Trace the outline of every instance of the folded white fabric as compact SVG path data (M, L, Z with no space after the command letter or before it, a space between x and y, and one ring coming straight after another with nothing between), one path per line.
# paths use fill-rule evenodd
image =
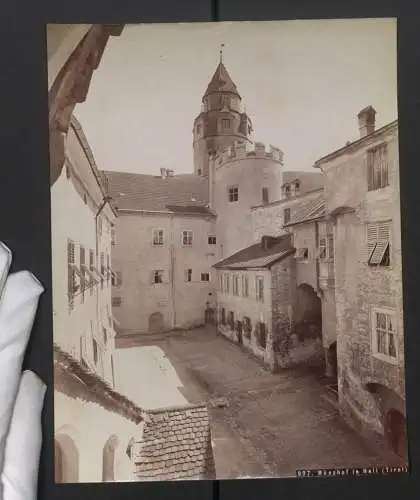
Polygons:
M19 389L15 404L9 432L6 443L4 466L2 475L3 495L4 500L36 500L39 460L42 440L41 416L46 386L38 376L30 371L25 371L21 377Z
M40 295L43 291L43 287L31 273L24 271L13 274L7 277L11 259L11 252L0 242L0 372L0 470L3 470L6 441L10 426L21 375L22 362L32 327ZM0 500L2 496L0 484Z

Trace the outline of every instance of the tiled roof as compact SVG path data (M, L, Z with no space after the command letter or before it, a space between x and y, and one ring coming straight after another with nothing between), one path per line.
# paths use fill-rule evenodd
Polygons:
M110 195L113 199L117 209L161 211L169 212L167 205L205 207L208 203L208 179L192 174L182 174L161 178L161 176L122 172L114 172L106 171L104 173L108 180Z
M136 444L133 450L136 477L140 480L215 479L215 470L211 439L209 412L205 405L191 406L154 410L148 411L148 417L144 425L143 438L141 442Z
M323 191L317 195L313 197L302 199L301 202L295 205L293 210L291 210L291 218L289 222L283 226L286 227L301 223L308 222L317 219L326 215L326 203Z
M283 171L283 183L286 184L290 183L296 180L300 180L299 190L301 196L312 191L322 188L324 184L324 177L322 173L315 172L295 171Z
M247 269L267 267L268 269L272 265L295 252L291 242L291 235L288 234L277 237L271 237L263 236L262 241L243 249L227 258L220 261L213 266L217 269ZM267 247L263 243L263 240L268 241Z
M226 68L222 62L220 62L208 86L204 95L205 96L211 93L218 92L231 92L236 94L239 96L236 85L233 82Z

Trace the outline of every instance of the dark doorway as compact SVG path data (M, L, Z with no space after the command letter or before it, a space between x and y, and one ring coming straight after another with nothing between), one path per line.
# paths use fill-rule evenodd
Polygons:
M405 417L398 410L392 410L388 412L386 417L385 428L389 446L392 451L402 458L406 458L407 454L407 446L406 423Z
M297 290L297 304L294 316L296 333L300 341L310 338L322 338L322 307L321 300L317 295L313 287L304 283L299 286Z
M205 311L205 324L214 324L214 315L215 317L214 309L212 308L207 308Z
M328 360L330 367L331 372L330 372L332 380L333 380L334 384L337 384L338 376L338 372L337 351L337 342L335 342L329 347L328 352Z
M238 339L238 343L241 344L243 343L243 325L241 321L238 321L237 324Z
M160 332L164 330L164 322L163 315L159 312L155 312L149 316L148 325L149 332Z

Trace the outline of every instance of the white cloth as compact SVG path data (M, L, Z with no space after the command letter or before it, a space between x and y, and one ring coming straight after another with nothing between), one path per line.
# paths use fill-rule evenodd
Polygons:
M40 429L40 419L45 390L45 384L32 372L21 373L23 358L29 338L40 296L44 288L31 273L24 271L8 275L11 259L11 251L0 242L0 409L0 469L1 473L0 492L0 500L31 500L36 498L36 491L40 448L42 440Z

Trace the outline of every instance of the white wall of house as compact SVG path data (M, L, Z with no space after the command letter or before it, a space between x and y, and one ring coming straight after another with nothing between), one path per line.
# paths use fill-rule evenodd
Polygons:
M118 414L107 410L96 404L69 397L61 392L55 391L55 413L54 417L55 433L55 439L58 443L64 456L63 465L65 478L78 482L101 482L103 478L104 447L110 438L116 437L116 443L114 467L114 480L119 481L133 480L132 472L133 470L132 463L126 451L131 439L140 440L142 427Z
M80 270L80 247L85 248L85 261L89 266L89 251L93 250L95 266L100 268L100 254L111 255L111 225L115 217L107 204L101 215L102 231L98 226L98 239L95 218L95 214L103 201L103 195L81 146L73 130L70 128L67 145L67 166L51 190L53 307L54 342L77 359L81 359L82 350L86 349L85 360L94 371L112 385L113 381L112 357L115 348L114 341L115 334L112 323L111 294L111 279L105 279L102 287L98 282L93 287L88 285L84 293L78 290L70 300L68 280L69 269L68 262L68 241L74 242L74 254L76 267ZM97 362L94 358L94 339L97 344ZM76 276L76 284L80 285L80 278Z
M152 314L162 314L162 330L193 327L204 323L204 317L207 301L212 308L216 305L214 270L210 267L218 260L217 245L209 244L208 236L215 236L214 218L174 215L167 213L124 212L120 211L116 225L116 237L112 252L113 268L120 277L119 285L113 288L113 311L121 332L143 333L149 331L149 319ZM183 246L182 237L184 231L192 231L192 246ZM154 231L163 230L163 244L153 245ZM162 283L154 283L154 271L162 271ZM209 274L209 281L202 281L202 274ZM188 269L191 269L191 281L187 281Z

